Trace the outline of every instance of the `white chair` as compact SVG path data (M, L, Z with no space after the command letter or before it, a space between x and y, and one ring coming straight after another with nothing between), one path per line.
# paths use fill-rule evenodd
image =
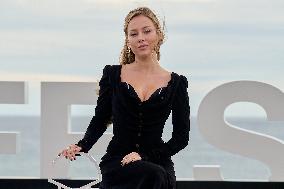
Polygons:
M95 167L97 170L98 175L98 179L96 179L93 181L85 185L78 188L73 188L76 189L91 189L91 187L100 182L101 182L102 178L100 168L97 162L89 153L85 153L81 152L80 155L86 157L93 163L94 163ZM58 188L59 189L74 189L72 188L67 186L57 181L56 181L52 178L48 178L48 182L53 184L57 186ZM52 161L54 167L58 159L62 158L64 156L60 155L62 156L59 156ZM93 187L92 189L94 189Z

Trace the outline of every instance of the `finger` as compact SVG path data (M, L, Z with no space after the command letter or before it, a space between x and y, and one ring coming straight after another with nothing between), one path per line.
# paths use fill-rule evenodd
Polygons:
M134 157L140 159L141 158L140 154L139 154L136 152L134 152Z
M72 157L71 155L69 158L70 161L73 161L74 159L73 155Z
M62 155L66 158L67 155L66 150L63 150Z
M122 160L121 162L123 166L124 165L127 163L128 156L125 156Z
M73 161L73 156L75 156L74 152L71 150L70 150L68 154L68 158L72 161Z
M74 144L71 144L70 147L73 151L77 149L78 146Z
M122 161L124 161L128 159L128 158L127 154L125 157L123 157Z
M122 165L124 166L125 165L129 163L128 161L124 161Z
M131 163L133 159L129 159L126 163L127 164Z
M141 157L136 151L135 153L134 151L133 156L136 160L140 160L141 158Z
M129 157L126 161L125 164L128 164L132 162L133 158Z
M68 152L65 150L63 154L66 159L68 158Z
M124 166L125 164L125 162L122 162L121 165Z
M121 162L122 165L124 165L126 161L126 159L124 157Z
M71 155L69 155L68 159L71 161L73 161L73 156Z
M141 159L140 155L138 155L136 156L135 157L136 160L141 160L142 158Z
M65 150L65 156L69 157L68 156L69 154L69 150Z
M69 153L68 158L71 162L73 159L72 155L70 154Z
M78 153L81 151L81 147L76 146L78 147L75 148L75 152Z
M72 150L67 150L66 153L67 158L71 160L70 158L72 157L72 152L73 154Z
M76 160L76 156L75 155L77 154L73 153L72 156L72 160Z
M74 152L76 151L76 148L73 146L69 149Z

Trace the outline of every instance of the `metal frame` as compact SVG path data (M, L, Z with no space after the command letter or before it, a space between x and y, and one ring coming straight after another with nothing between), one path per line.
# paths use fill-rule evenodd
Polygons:
M80 152L79 154L86 157L92 162L93 162L97 170L98 174L98 179L95 180L91 182L76 189L91 189L91 187L100 182L101 182L102 178L101 171L99 166L97 162L94 158L94 157L87 153ZM48 182L53 184L57 186L58 188L59 189L63 188L64 189L73 189L61 183L56 181L52 178L48 178ZM55 165L57 160L63 157L62 155L57 157L52 161L52 165L54 166Z

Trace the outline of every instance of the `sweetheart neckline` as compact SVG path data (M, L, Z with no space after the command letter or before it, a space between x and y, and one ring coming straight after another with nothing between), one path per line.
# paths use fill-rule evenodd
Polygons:
M164 86L160 87L155 90L151 94L147 99L142 101L135 89L131 84L121 80L121 71L122 65L120 65L119 74L119 81L120 83L124 83L130 86L135 94L136 98L138 99L140 103L144 103L150 100L159 89L161 89L168 88L173 79L173 72L171 72L170 77L171 77L169 81L168 81L166 86Z

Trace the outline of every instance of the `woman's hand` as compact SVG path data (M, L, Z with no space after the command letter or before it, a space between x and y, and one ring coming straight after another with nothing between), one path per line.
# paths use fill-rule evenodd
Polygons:
M68 146L68 147L58 154L58 156L63 155L66 159L70 159L71 161L76 160L76 159L75 155L79 153L81 149L82 148L74 144L72 144Z
M140 160L142 159L140 155L136 152L130 152L132 153L128 154L125 156L124 157L121 162L122 166L123 166L131 162L138 161L136 160Z

